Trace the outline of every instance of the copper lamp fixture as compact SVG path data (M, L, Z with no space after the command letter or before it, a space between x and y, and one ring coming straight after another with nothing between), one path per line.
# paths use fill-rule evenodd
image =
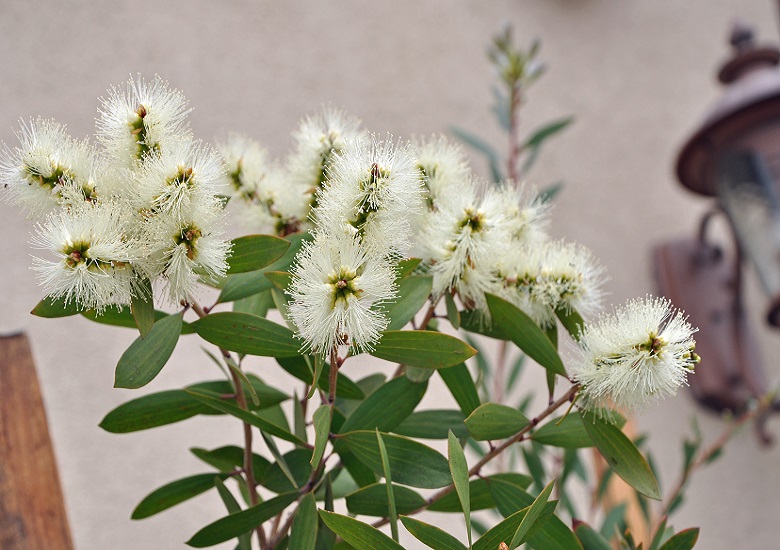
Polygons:
M737 23L731 33L732 57L719 69L718 78L725 88L721 97L682 148L677 159L676 171L679 181L692 192L714 199L712 208L702 217L697 237L663 244L654 250L654 262L660 291L689 314L692 322L700 327L696 346L707 362L690 380L692 393L699 402L714 410L740 412L767 392L767 385L758 348L746 315L743 300L743 264L750 261L769 298L765 317L769 325L780 328L780 51L777 47L757 45L751 28ZM721 215L726 219L734 238L733 251L726 251L708 239L712 218ZM765 441L769 439L758 421L759 432Z

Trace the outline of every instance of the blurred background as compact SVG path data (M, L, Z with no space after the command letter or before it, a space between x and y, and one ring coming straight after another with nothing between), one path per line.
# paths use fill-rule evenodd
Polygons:
M552 234L587 244L609 269L608 302L614 303L655 291L649 252L658 241L693 234L707 202L682 189L672 171L677 153L720 92L715 76L718 65L729 56L728 33L736 17L755 26L759 41L778 42L778 16L770 0L707 0L632 2L601 0L545 0L342 2L190 1L80 2L0 0L0 139L13 146L19 118L54 117L79 138L93 133L98 97L136 72L150 78L157 73L186 94L194 110L190 122L196 136L210 141L237 130L259 139L275 156L285 154L292 144L290 134L303 116L331 103L361 118L368 129L401 137L447 131L452 125L474 132L503 151L505 139L490 110L495 75L486 55L492 36L511 23L516 41L524 47L540 37L547 73L529 92L521 117L522 134L552 119L573 115L576 122L547 144L529 180L540 188L561 180L565 185L555 200ZM115 363L135 335L78 318L44 321L28 314L42 296L30 270L29 221L1 202L0 333L27 330L36 360L75 543L78 549L179 549L192 533L224 512L216 494L205 495L153 518L131 523L130 512L145 494L167 482L203 469L187 449L241 442L241 425L204 417L138 434L112 435L96 427L108 410L141 393L172 388L217 375L203 354L179 346L172 362L149 386L136 392L112 389ZM673 523L678 528L701 526L700 549L775 548L780 497L780 447L762 448L749 428L739 433L719 461L697 474ZM668 490L678 475L682 458L680 447L692 416L698 416L705 440L716 438L724 426L720 418L699 408L685 391L636 419L640 430L648 433L663 487ZM780 334L763 323L766 300L752 275L748 274L747 297L770 383L780 378ZM488 176L482 157L473 156L473 168ZM780 437L780 422L769 421L768 431Z

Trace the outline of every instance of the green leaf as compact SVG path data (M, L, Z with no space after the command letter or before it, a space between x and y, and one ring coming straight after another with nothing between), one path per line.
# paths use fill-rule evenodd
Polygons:
M145 338L138 337L123 354L116 367L114 387L134 389L144 386L154 379L169 359L178 341L182 326L182 314L176 314L167 317L155 323L152 329Z
M556 480L552 480L541 492L529 508L516 531L509 546L510 550L516 548L522 544L527 540L532 528L535 527L539 519L547 504Z
M678 533L669 539L659 550L689 550L693 548L698 540L699 532L699 528L690 528Z
M509 334L511 340L524 352L542 366L554 373L566 377L566 372L562 362L557 352L547 336L535 322L517 307L505 300L491 294L486 294L487 303L491 313L493 323L499 326Z
M191 476L171 482L157 489L142 499L133 512L131 518L135 520L147 518L196 496L214 487L215 473L208 473ZM227 474L216 474L222 479L228 478Z
M66 303L65 298L54 298L51 296L46 296L31 310L31 314L44 318L57 318L75 315L82 311L78 304L72 300Z
M555 313L561 323L570 335L575 341L579 340L580 334L585 327L585 323L583 319L577 311L573 309L567 312L565 309L557 309Z
M532 481L531 477L524 474L514 473L501 473L473 480L469 483L470 507L472 511L482 510L497 507L491 491L491 485L497 482L502 481L521 490L528 487ZM429 506L428 510L437 512L462 513L462 509L457 495L451 492ZM534 499L529 494L528 506Z
M244 448L230 445L217 448L210 451L202 448L190 448L190 452L195 456L206 463L224 472L230 473L239 468L243 468L244 452ZM256 480L261 478L271 464L267 459L253 452L253 469Z
M264 269L243 273L228 275L218 299L218 303L225 303L250 296L272 288L272 284L263 273L271 271L288 271L301 247L303 242L311 240L311 236L307 233L298 233L284 238L291 243L285 254L279 259Z
M298 488L298 484L296 479L287 463L285 458L281 453L271 437L261 431L261 435L265 443L276 462L274 462L291 483L293 487Z
M298 448L281 455L282 460L271 463L265 471L260 475L256 476L259 484L273 492L280 494L299 489L306 483L310 476L311 472L311 467L309 462L311 457L311 450L303 448ZM287 471L285 472L282 467L283 462ZM291 475L293 479L288 478Z
M372 527L353 518L322 510L320 510L319 514L324 524L350 545L357 549L386 550L403 550L402 546L380 531Z
M526 173L534 163L541 149L543 142L548 138L564 129L573 121L573 116L548 123L533 132L529 138L521 146L523 150L527 150L528 154L524 163L522 171Z
M414 383L404 377L398 377L384 384L365 398L349 416L339 430L340 434L357 430L376 429L383 431L389 431L397 426L410 415L422 399L427 389L427 383Z
M494 550L498 548L500 543L510 539L517 530L528 512L530 508L524 508L509 516L499 523L490 529L474 543L473 550ZM555 501L546 504L539 519L539 524L552 516L555 508Z
M509 335L498 323L486 324L484 317L481 313L475 310L465 310L460 313L460 328L470 332L495 339L504 340L511 340Z
M549 203L553 201L562 190L564 186L564 181L558 181L548 186L540 191L536 198L536 200L543 204Z
M391 320L386 330L400 330L410 322L428 300L431 294L433 278L429 276L410 276L400 280L397 293L398 297L395 301L384 306L387 316Z
M484 155L489 164L493 181L495 183L503 181L500 158L495 149L480 138L465 130L455 127L451 127L450 130L455 136L477 151Z
M594 444L584 426L580 414L576 411L572 411L564 417L559 417L551 420L538 429L532 434L531 438L536 441L542 444L566 448L577 448L592 447Z
M436 527L410 517L401 516L401 521L405 528L417 539L427 546L435 550L467 550L467 548L450 534Z
M390 513L387 497L386 483L374 483L369 485L362 487L346 496L347 509L352 514L380 517L388 517ZM404 514L412 513L425 505L425 500L420 494L409 488L398 484L393 484L393 492L397 513Z
M390 468L388 454L381 434L377 428L375 431L382 465L383 475L385 479L386 493L389 514L388 515L390 523L392 536L393 540L398 541L398 520L395 500L392 482L392 476Z
M660 500L660 494L657 482L647 462L633 442L616 427L596 415L590 413L583 416L583 425L594 444L614 472L641 494L655 500Z
M668 516L663 516L660 520L658 525L656 528L655 533L648 549L649 550L658 550L662 543L664 539L664 535L666 531Z
M260 402L259 397L254 388L247 377L247 376L235 362L232 358L226 358L225 361L228 367L240 381L241 389L240 391L244 393L249 393L252 402L256 407Z
M229 275L254 271L267 266L284 255L290 245L290 241L270 235L248 235L231 240L232 247L230 255L227 259Z
M584 550L612 550L612 547L608 540L606 539L598 532L585 523L579 523L575 528L574 532L584 548Z
M433 449L413 440L392 434L382 434L386 446L393 480L400 484L423 488L437 488L449 485L452 481L447 460L443 456ZM354 431L338 436L340 440L344 441L351 452L364 464L380 475L383 473L382 463L374 431Z
M534 548L548 550L580 550L581 546L574 534L556 515L550 515L538 529L534 528L529 539L530 545ZM533 504L534 498L517 485L497 476L491 476L492 478L489 488L497 506L502 515L508 518L520 510L526 509Z
M193 398L185 390L169 390L143 396L125 403L108 413L100 423L100 427L111 433L125 433L148 429L181 421L199 414L210 414L218 412ZM258 409L274 405L290 398L285 394L264 384L258 378L250 377L250 383L260 400L260 404L251 408ZM223 394L234 393L231 384L226 381L213 381L197 384L191 387L206 389Z
M301 344L294 337L292 331L285 327L264 318L245 313L229 312L221 312L208 315L192 323L192 327L205 340L224 349L250 355L281 357L288 357L300 355Z
M199 530L186 544L192 547L201 548L212 546L236 537L253 529L281 512L298 498L298 492L296 491L278 496L235 514L231 514L216 521Z
M396 267L397 278L401 279L411 274L419 265L423 261L419 258L409 258L404 260L399 261Z
M449 367L459 364L476 354L476 350L458 339L448 335L437 332L420 330L416 331L404 331L397 330L383 332L380 340L371 355L379 358L413 367L436 369Z
M265 277L269 279L275 288L285 293L289 287L292 280L292 276L289 272L283 271L265 271Z
M323 455L328 440L331 421L331 410L329 406L323 404L314 412L312 420L315 432L315 442L312 457L310 463L313 469L317 468Z
M470 506L469 479L468 466L463 449L454 434L450 431L448 435L448 453L450 470L453 482L461 504L464 514L468 538L469 546L472 545Z
M247 313L263 317L267 315L268 310L274 306L273 299L270 289L239 300L234 301L233 306L233 312Z
M446 307L447 317L450 323L456 330L460 328L460 313L452 295L448 293L444 294Z
M295 357L277 358L277 363L286 371L291 375L309 385L312 385L312 372L307 365L305 357L299 355ZM336 390L337 397L348 399L362 400L365 396L363 390L354 382L339 371ZM323 366L323 375L318 378L317 385L321 390L327 394L329 387L329 383L330 365L326 363Z
M529 420L518 410L504 405L493 403L486 403L481 405L466 418L465 423L473 438L478 441L503 439L514 435L529 424Z
M453 432L457 438L461 439L469 437L468 431L464 423L465 418L462 412L458 410L425 410L415 412L390 431L403 436L418 439L447 439L449 430Z
M143 338L150 332L155 321L155 315L153 291L150 280L145 278L138 284L143 287L139 292L135 292L131 298L131 311L133 318L142 338Z
M109 306L98 315L95 310L90 310L81 312L82 316L96 323L126 328L137 329L137 324L130 309L126 308L119 309L115 306ZM189 322L182 322L181 334L195 334ZM158 310L154 310L154 316L155 322L170 316L168 313ZM178 315L177 312L171 315Z
M260 429L270 435L275 436L298 445L305 445L305 443L296 436L288 431L285 427L280 426L262 417L257 414L243 409L235 404L221 398L220 394L206 390L193 388L190 388L185 391L200 402L219 411L229 414L247 423Z
M234 496L225 485L220 477L214 477L214 484L229 513L234 514L240 512L241 508ZM250 531L238 536L238 545L236 550L251 550L251 531Z
M315 499L313 493L308 493L301 501L296 511L291 530L289 548L297 550L315 550L317 537L318 525L319 521Z
M475 384L465 363L461 363L452 367L441 369L437 371L444 381L461 410L465 416L470 415L481 403Z

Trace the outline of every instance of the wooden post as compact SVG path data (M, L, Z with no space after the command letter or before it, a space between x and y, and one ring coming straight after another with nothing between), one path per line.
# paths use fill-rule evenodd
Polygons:
M59 478L34 364L27 337L23 334L0 336L0 548L10 550L73 549Z

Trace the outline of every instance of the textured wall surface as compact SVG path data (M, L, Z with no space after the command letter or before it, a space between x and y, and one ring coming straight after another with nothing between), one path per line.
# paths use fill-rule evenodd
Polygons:
M451 124L470 129L501 147L501 135L489 112L493 74L484 53L491 36L509 21L523 43L540 36L549 72L531 92L523 118L524 131L552 118L573 113L577 123L548 146L531 179L540 187L561 179L567 185L556 202L553 233L588 244L608 267L610 300L616 303L653 290L649 253L654 242L692 232L705 202L683 191L674 181L672 167L676 151L717 95L714 68L727 54L725 35L735 15L757 25L762 38L776 41L777 18L770 0L610 1L606 0L490 1L299 2L203 1L68 2L0 0L0 139L12 145L18 118L40 115L66 123L74 136L92 133L98 96L136 72L161 75L186 94L194 108L190 122L197 136L209 140L235 130L255 136L277 155L290 148L290 134L302 116L330 102L362 118L367 128L401 137L446 131ZM0 332L27 330L35 352L76 545L82 550L180 548L188 536L223 513L217 495L207 495L146 521L129 522L130 511L148 491L168 481L203 469L186 449L191 446L211 447L240 441L240 427L212 417L123 437L106 433L96 426L106 412L132 396L174 387L218 374L198 350L177 349L174 360L154 382L139 392L112 389L114 365L134 335L85 321L41 320L27 314L41 295L30 270L29 225L14 208L0 202L0 285ZM775 548L780 496L780 449L761 450L748 429L731 444L724 458L695 478L683 507L672 523L677 527L702 526L701 549ZM665 488L672 484L680 463L680 443L691 415L700 415L705 437L716 437L722 421L699 410L684 393L639 417L640 428L649 432ZM779 334L760 334L770 380L778 380ZM750 296L756 322L760 322L764 299L751 281ZM780 423L770 422L769 429L780 435ZM485 173L480 158L474 166Z

